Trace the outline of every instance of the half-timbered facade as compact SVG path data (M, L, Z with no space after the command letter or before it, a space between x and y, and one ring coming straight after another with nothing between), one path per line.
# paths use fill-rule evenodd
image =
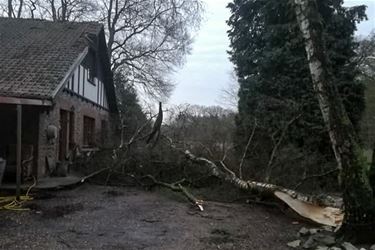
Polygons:
M113 136L117 114L116 100L109 58L107 51L103 26L97 23L66 23L37 20L0 18L0 157L6 160L6 174L10 180L15 176L17 165L21 164L23 180L34 176L40 178L54 173L64 163L70 161L75 153L110 146L114 143Z

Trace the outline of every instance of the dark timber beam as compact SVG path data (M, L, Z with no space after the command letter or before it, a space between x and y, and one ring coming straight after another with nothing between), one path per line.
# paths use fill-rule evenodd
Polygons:
M17 160L16 175L16 198L19 202L20 198L21 180L22 165L21 167L22 155L22 106L23 105L19 104L17 106L17 149L16 156Z

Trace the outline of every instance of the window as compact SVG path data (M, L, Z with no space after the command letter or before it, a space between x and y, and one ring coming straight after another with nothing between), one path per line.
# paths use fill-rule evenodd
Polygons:
M83 144L84 146L88 146L90 147L95 145L95 119L94 119L90 117L84 116L83 125Z
M94 70L92 69L88 69L87 72L88 72L87 74L87 78L88 82L89 82L94 85L95 85L94 78Z
M74 72L71 79L71 90L74 91L75 79L75 77Z
M96 86L95 79L97 71L96 68L97 68L96 64L98 59L96 56L96 52L94 50L90 49L87 55L84 59L82 63L83 68L84 66L85 76L85 83L86 81Z

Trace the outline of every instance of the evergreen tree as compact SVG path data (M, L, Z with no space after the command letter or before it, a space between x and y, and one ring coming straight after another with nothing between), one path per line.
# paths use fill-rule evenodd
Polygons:
M230 57L235 66L240 83L237 123L237 132L240 144L245 145L255 117L263 130L265 135L269 135L276 131L280 131L295 117L302 115L288 130L285 140L307 150L313 150L320 148L321 152L331 152L328 138L316 97L313 90L308 65L305 54L304 42L289 1L269 0L234 0L228 6L232 13L227 25L231 26L228 32L231 44ZM342 0L318 0L318 5L324 24L323 36L327 50L332 73L352 123L357 127L361 114L364 109L364 85L356 79L358 72L355 65L352 61L357 45L353 38L356 27L356 23L365 18L365 7L362 6L348 9L342 6Z

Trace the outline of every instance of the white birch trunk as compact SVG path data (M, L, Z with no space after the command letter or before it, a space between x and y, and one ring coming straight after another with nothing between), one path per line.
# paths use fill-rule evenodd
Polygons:
M360 234L362 230L367 231L375 227L374 221L375 217L375 207L374 194L370 184L366 165L367 163L352 124L346 112L336 86L332 81L329 74L323 39L322 25L319 20L319 15L316 0L294 0L295 12L297 20L305 42L305 47L314 89L317 96L324 121L328 129L333 150L340 170L345 208L345 216L343 224L343 230L346 235L349 233Z
M333 123L334 122L330 121L332 112L330 109L330 104L327 95L326 87L324 82L327 78L327 74L326 70L323 66L320 58L316 56L317 52L314 42L312 38L313 36L311 28L311 24L307 16L305 15L308 11L309 0L294 0L296 8L296 15L303 37L305 41L305 47L309 64L310 71L313 83L314 90L318 98L321 111L324 121L327 125L330 138L333 150L340 170L342 169L342 160L338 148L336 135L333 130ZM346 112L342 114L342 119L349 120Z
M245 191L258 193L264 196L272 197L280 200L301 216L314 222L324 225L336 227L341 225L344 216L342 210L338 208L336 203L328 200L329 199L317 199L317 197L305 195L292 190L271 184L258 182L249 180L245 180L238 178L234 172L230 170L222 163L221 168L213 162L205 158L196 156L187 150L184 153L187 159L196 164L207 168L212 175L232 184L236 187Z

